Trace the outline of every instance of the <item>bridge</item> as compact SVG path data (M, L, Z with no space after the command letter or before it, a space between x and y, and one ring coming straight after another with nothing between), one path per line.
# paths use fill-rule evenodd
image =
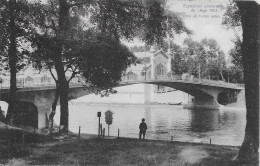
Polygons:
M122 77L122 81L116 87L137 84L149 84L145 90L148 94L145 98L146 102L149 103L153 94L153 90L152 89L154 85L159 85L176 89L187 93L193 96L193 101L187 105L185 105L185 108L212 109L218 109L220 106L220 104L226 104L236 102L238 93L243 89L244 89L243 85L211 80L192 77L184 77L181 75L173 75L161 77L153 78L146 78L146 76L135 77L131 77L127 76ZM27 115L28 123L33 124L35 127L42 128L46 126L47 116L51 109L51 105L54 100L55 92L56 87L54 81L49 77L45 75L40 79L41 81L23 78L18 80L18 89L17 94L18 106L17 111L21 111L26 110L31 114L28 117ZM69 99L75 99L92 93L98 88L85 85L80 77L76 77L70 81ZM1 86L0 96L0 100L8 102L9 97L9 86L7 82L3 82ZM30 119L34 119L33 121Z

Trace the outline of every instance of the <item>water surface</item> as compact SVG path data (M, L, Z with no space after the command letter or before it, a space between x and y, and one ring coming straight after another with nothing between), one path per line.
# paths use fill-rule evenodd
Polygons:
M145 105L137 104L139 105L127 104L93 104L81 102L71 102L69 106L70 107L69 118L69 129L73 132L77 133L80 125L82 133L97 134L98 130L98 122L97 113L98 111L102 112L101 121L103 127L105 127L107 133L107 126L105 120L105 112L110 109L113 113L113 122L110 126L110 135L117 136L118 129L120 129L120 136L125 137L138 138L139 129L138 128L142 118L145 118L148 128L146 136L149 139L169 140L195 142L209 143L210 138L213 144L232 145L241 145L243 140L246 118L246 111L242 109L238 109L234 108L230 109L210 110L195 110L183 109L182 106L158 105ZM55 122L59 125L59 113L55 117Z

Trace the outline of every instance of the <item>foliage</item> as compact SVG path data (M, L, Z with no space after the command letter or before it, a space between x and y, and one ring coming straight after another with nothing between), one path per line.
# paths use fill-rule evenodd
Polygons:
M10 70L10 87L8 103L9 103L6 118L7 122L12 122L15 113L14 113L16 102L16 94L17 88L16 84L17 82L16 77L16 73L23 68L26 64L25 58L29 55L28 41L28 37L30 30L28 27L28 22L27 18L28 12L28 6L27 1L23 0L10 0L8 1L1 1L0 3L1 7L0 11L1 33L1 47L0 45L1 62L5 64L5 70Z
M230 50L229 53L229 57L231 60L233 66L232 66L228 69L228 73L233 73L233 75L229 76L230 80L241 83L243 83L243 76L244 76L243 72L242 53L241 47L242 43L242 40L239 34L239 33L242 29L241 16L240 11L236 3L235 4L234 2L229 4L223 17L222 24L226 29L232 29L234 32L236 37L235 38L233 41L235 47Z
M86 36L79 42L83 45L79 48L72 48L72 50L78 50L76 53L77 57L75 61L76 66L78 66L79 73L85 78L87 83L97 86L101 88L111 88L111 86L116 85L121 79L123 73L127 68L131 64L136 61L136 57L129 51L127 47L117 42L117 40L113 39L109 36L104 36L104 34L92 33L94 34ZM68 45L74 45L72 43Z
M244 74L242 70L235 65L228 67L223 73L223 74L225 78L228 82L237 83L239 83L243 84L244 82Z
M0 4L1 5L0 12L0 20L1 36L0 55L1 53L0 62L1 60L3 67L4 65L4 70L10 70L9 61L10 59L8 51L10 48L11 40L10 42L10 37L11 33L15 34L15 43L16 47L15 51L17 56L16 67L15 71L19 71L24 68L24 67L27 63L26 59L30 54L28 42L29 42L28 35L29 37L30 30L28 26L27 13L28 15L28 3L24 0L18 0L17 2L13 3L12 2L13 7L11 7L11 3L7 1L1 1ZM10 28L11 19L15 20L14 21L14 28L13 26L14 31L13 32ZM14 14L9 14L12 12ZM15 17L10 17L13 15ZM13 11L11 8L14 8Z
M236 38L236 40L234 40L235 48L231 49L229 53L231 60L232 63L241 70L243 70L242 56L242 52L241 48L242 42L240 38Z
M181 18L174 13L166 10L165 1L163 0L146 0L142 1L136 0L129 1L115 0L109 0L104 3L99 2L97 7L92 18L92 22L96 23L99 29L103 32L110 33L115 39L124 38L130 40L138 36L141 40L150 45L157 43L157 44L161 44L168 33L172 36L174 32L179 34L180 33L191 33L191 31L186 28ZM172 29L168 28L172 26Z
M171 63L173 73L178 75L188 72L188 67L186 62L186 58L184 53L182 49L179 45L172 43L171 51L174 56L174 59L171 61L172 65Z
M225 55L223 51L222 52L216 40L214 39L209 39L203 38L200 43L191 39L193 38L186 38L183 43L184 47L181 47L173 43L169 44L171 45L171 53L173 54L174 58L172 61L172 69L173 73L178 74L188 73L197 77L199 76L199 72L200 70L201 77L215 79L220 80L218 79L224 80L224 76L223 73L226 69L226 66Z
M241 17L239 9L237 5L235 5L237 4L233 2L231 3L227 6L226 11L224 14L222 21L222 24L225 28L230 29L239 28L240 31L241 29Z

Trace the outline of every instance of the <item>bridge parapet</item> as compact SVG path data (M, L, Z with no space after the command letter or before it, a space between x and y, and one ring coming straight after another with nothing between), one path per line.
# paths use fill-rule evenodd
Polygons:
M51 76L42 76L44 77L40 77L34 78L30 77L18 78L17 81L17 88L21 88L45 87L52 87L57 85ZM10 87L10 78L8 77L4 77L6 78L2 78L0 84L1 89L9 89ZM75 77L70 81L70 85L81 85L86 84L83 82L85 82L83 78L81 77Z
M232 83L216 80L207 79L203 78L198 78L193 76L175 75L169 74L167 75L162 75L152 79L145 76L132 77L128 77L126 76L122 77L122 82L121 80L120 84L134 83L132 82L139 83L137 82L142 83L156 81L156 82L161 81L163 82L168 81L184 82L188 83L201 84L212 86L217 86L231 88L235 88L242 89L244 88L244 84L240 84ZM39 87L50 87L55 86L55 83L52 77L44 75L45 76L34 78L30 77L20 78L17 79L17 86L18 88ZM86 85L85 82L84 78L80 77L75 77L70 81L70 85ZM2 78L2 81L0 82L1 86L1 89L8 89L10 86L10 82L9 77L5 77L7 78Z
M244 84L240 84L232 83L216 80L212 80L203 78L201 79L193 76L185 77L182 75L169 75L171 76L164 75L166 76L162 76L155 78L152 79L150 78L141 77L133 79L122 79L124 80L120 82L123 84L127 83L148 82L154 82L163 81L161 82L171 81L188 83L201 84L212 86L217 86L231 88L244 89Z
M118 86L122 86L127 85L144 83L149 84L156 84L169 87L183 91L195 97L193 103L186 108L196 108L219 109L218 96L224 100L236 101L237 92L243 89L243 85L239 84L229 83L215 80L201 79L191 76L188 77L183 75L168 75L158 76L152 79L145 76L131 77L130 79L124 76ZM40 128L45 127L46 118L46 114L50 111L52 103L54 99L55 91L55 82L53 81L51 76L42 76L32 80L32 77L18 78L18 86L19 90L17 96L18 100L24 102L28 102L33 103L37 107L38 113L38 127ZM95 87L89 88L84 87L83 85L85 81L82 77L76 77L71 80L70 85L69 99L73 99L92 93L96 90ZM9 82L9 78L5 78L0 85L2 85L0 94L1 100L6 101L8 100Z

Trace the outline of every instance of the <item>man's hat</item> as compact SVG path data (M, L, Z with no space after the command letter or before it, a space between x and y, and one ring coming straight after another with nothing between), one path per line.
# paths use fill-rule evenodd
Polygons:
M142 117L142 121L145 121L144 117L143 119Z

